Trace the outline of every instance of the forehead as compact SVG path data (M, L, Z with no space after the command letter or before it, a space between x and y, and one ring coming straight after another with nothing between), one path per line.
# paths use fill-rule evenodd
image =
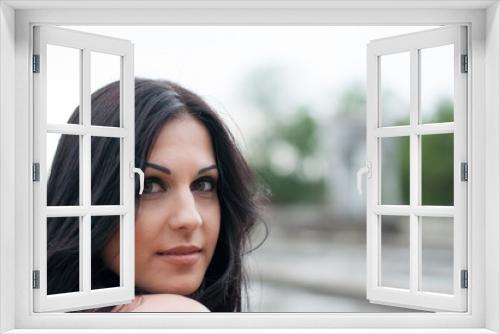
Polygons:
M170 164L184 162L198 162L202 164L210 163L214 163L215 159L210 135L206 127L198 120L189 114L182 113L167 122L162 128L156 140L153 144L149 160L153 162L162 162Z

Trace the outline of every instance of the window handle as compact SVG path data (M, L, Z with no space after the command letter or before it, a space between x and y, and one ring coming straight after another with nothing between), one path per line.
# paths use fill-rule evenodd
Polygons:
M371 177L371 163L369 162L368 161L367 166L360 168L357 172L357 189L359 194L361 195L363 194L362 185L362 180L364 175L366 175L368 179L369 178Z
M144 185L144 172L139 168L134 167L134 163L132 162L130 162L130 178L134 178L136 172L139 176L139 183L140 185L139 194L141 194L143 193Z

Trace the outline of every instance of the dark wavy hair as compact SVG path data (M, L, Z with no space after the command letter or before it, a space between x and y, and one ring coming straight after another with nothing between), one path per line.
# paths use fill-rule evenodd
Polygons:
M242 257L249 249L249 234L258 219L257 190L255 177L236 145L234 138L217 114L196 94L172 82L161 80L135 79L135 165L144 170L146 161L154 142L165 123L182 113L187 113L197 119L208 129L212 142L219 175L217 188L221 212L221 222L219 236L214 254L201 285L190 297L200 302L212 311L227 312L237 312L242 310L242 291L247 290L246 279L242 264ZM48 294L79 291L79 230L78 217L48 218L47 241ZM47 188L47 206L71 205L79 205L79 136L62 135L53 160ZM120 203L119 183L120 155L120 141L115 138L91 137L91 173L92 205L107 205ZM102 249L119 226L114 216L92 217L91 231L92 241L91 253L92 272L91 289L119 286L119 277L104 264L101 257ZM91 117L93 125L120 126L120 82L113 82L93 93L91 98L92 106ZM67 123L79 124L79 112L77 107ZM110 311L112 307L104 307L85 311L101 312ZM136 178L135 206L139 207L138 183ZM136 287L136 294L148 293Z

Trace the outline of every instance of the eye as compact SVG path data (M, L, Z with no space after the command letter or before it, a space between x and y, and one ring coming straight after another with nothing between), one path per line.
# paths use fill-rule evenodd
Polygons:
M144 182L144 187L143 194L152 194L164 191L165 189L162 182L158 178L148 177L147 177Z
M204 177L197 180L193 183L192 189L193 191L210 192L214 191L215 185L215 181L213 178L209 177Z

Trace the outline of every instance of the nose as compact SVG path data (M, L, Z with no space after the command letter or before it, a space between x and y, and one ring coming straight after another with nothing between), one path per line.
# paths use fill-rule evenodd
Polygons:
M197 208L195 199L193 195L190 190L186 191L179 192L171 206L172 210L168 223L172 229L181 230L192 230L196 228L202 224L202 219L200 214Z

